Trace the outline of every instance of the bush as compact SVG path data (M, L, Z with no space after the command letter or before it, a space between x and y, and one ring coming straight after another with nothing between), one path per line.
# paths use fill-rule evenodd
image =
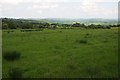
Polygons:
M10 51L12 52L4 52L3 54L3 58L7 60L12 60L12 61L20 58L21 54L19 52L15 51Z
M13 79L13 80L17 79L18 80L18 78L22 78L22 70L18 68L13 68L9 70L8 74L9 78Z

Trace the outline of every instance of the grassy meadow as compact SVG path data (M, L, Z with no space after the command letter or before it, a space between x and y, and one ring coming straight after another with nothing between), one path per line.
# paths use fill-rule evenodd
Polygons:
M38 31L22 32L19 30L14 30L14 32L7 33L4 29L3 32L3 43L2 41L3 52L6 51L17 51L21 53L21 55L20 59L12 61L9 61L3 58L3 73L2 71L3 78L8 78L9 76L8 75L9 69L16 67L21 69L23 78L113 78L118 77L118 30L117 28L113 28L111 29L61 29L63 30L59 29L54 30L46 29L42 31Z

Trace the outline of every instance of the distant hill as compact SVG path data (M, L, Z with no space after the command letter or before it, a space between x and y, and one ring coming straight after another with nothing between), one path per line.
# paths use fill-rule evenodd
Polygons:
M25 19L19 18L21 19L13 19L12 17L12 20L17 21L28 22L37 23L44 22L51 23L55 23L68 24L72 24L77 22L87 24L85 25L95 24L108 25L113 25L118 23L118 20L116 19L106 19L98 18L84 19L70 19L66 18L68 19L64 18L47 18L41 19L37 18L39 19L33 18L29 18ZM3 19L5 19L4 17ZM9 17L9 19L10 19L10 18Z
M42 22L56 23L69 24L71 24L75 22L83 23L87 25L92 24L100 24L107 25L112 24L110 25L114 24L117 24L117 21L119 20L115 19L103 19L97 18L99 19L95 18L97 19L71 19L57 18L48 18L44 19L36 19Z

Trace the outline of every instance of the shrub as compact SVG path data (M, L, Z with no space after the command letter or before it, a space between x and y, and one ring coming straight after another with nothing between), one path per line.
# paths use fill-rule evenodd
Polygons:
M12 61L20 58L21 54L19 52L15 51L10 51L12 52L4 52L3 54L3 58L7 60L12 60Z
M107 29L111 29L111 27L110 26L106 26Z
M18 80L20 78L22 78L22 70L19 68L11 68L10 70L9 68L8 74L9 78L13 79L13 80L17 79Z

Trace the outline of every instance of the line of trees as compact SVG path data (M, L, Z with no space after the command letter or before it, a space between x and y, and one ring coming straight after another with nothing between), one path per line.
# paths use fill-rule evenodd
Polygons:
M106 29L110 29L112 27L119 27L120 25L108 25L106 26L98 24L100 25L91 24L89 25L82 24L77 22L72 24L67 24L53 23L44 22L40 22L33 20L28 20L20 19L16 19L2 18L2 29L37 29L44 28L55 29L60 27L68 29L66 28L80 27L80 28L93 29L100 29L98 28Z

